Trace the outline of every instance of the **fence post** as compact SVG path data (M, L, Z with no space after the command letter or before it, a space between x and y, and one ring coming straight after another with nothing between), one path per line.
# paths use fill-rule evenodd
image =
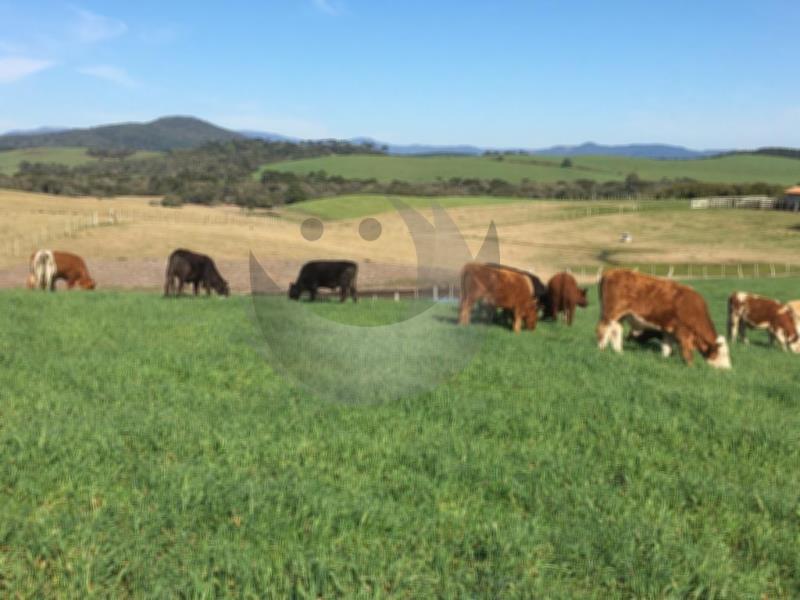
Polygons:
M434 301L438 301L438 296L439 298L438 291L438 285L434 285L432 290L433 298Z
M770 274L772 278L775 278L776 274L774 263L773 265L771 262L770 267Z
M674 266L670 264L669 269L667 274L667 278L672 278L674 273Z
M738 276L740 279L743 278L743 272L741 264L738 264Z
M760 276L759 273L759 267L757 263L755 264L754 265L754 270L753 268L754 277L758 278Z
M399 296L399 291L395 290L394 295L394 300L395 302L399 302L400 297Z
M449 286L448 295L448 299L453 299L454 295L453 294L453 286L452 282Z

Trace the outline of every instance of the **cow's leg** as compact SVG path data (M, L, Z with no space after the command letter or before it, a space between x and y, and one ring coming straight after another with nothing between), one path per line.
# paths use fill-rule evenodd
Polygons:
M688 365L692 365L695 346L694 345L694 338L690 331L680 330L676 332L676 338L680 346L682 358L686 363Z
M622 325L617 321L609 321L601 320L598 324L596 330L599 350L605 349L610 342L614 350L620 354L622 351L622 344L623 332Z
M739 320L738 317L735 313L733 308L729 308L728 321L728 337L732 343L736 343L736 338L738 335Z
M194 281L193 283L192 281L193 289L193 295L196 296L198 295L199 281Z
M513 329L514 333L520 333L521 329L522 321L522 313L518 309L514 309L513 314Z
M165 280L164 291L164 297L168 297L170 295L172 284L173 282L171 277L167 276Z
M672 354L672 340L667 334L663 334L661 345L661 354L663 358L669 358Z
M770 329L771 342L777 341L783 351L787 351L787 342L786 337L782 329L778 327L779 328Z
M312 286L309 290L310 297L310 301L315 301L317 292L317 288L316 286Z
M473 303L473 299L466 294L464 294L461 299L459 310L459 316L458 323L461 325L469 325Z
M347 286L343 285L341 286L340 287L340 303L346 302L348 290Z
M574 301L567 301L566 310L566 318L567 324L571 326L573 321L575 310L575 305Z
M183 287L185 282L184 281L181 277L178 277L178 282L176 294L175 293L176 297L182 295Z

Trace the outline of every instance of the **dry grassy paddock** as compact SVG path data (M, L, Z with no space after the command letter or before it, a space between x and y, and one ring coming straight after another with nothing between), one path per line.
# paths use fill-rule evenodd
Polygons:
M289 282L303 261L314 258L351 258L361 263L361 286L405 285L415 277L416 254L413 241L398 213L387 209L386 198L367 199L355 197L351 201L366 203L352 217L326 219L322 237L313 243L300 236L300 223L311 214L326 214L324 207L342 203L342 199L320 200L270 212L245 213L237 207L207 207L187 205L181 208L158 207L158 199L134 197L108 199L63 197L1 190L0 195L0 287L22 286L29 254L40 246L72 251L85 257L102 287L160 288L166 255L180 245L213 255L236 291L249 291L248 257L251 250L282 285ZM479 249L489 223L495 221L500 239L501 261L548 275L572 265L586 266L587 278L599 265L620 263L796 263L800 239L800 215L777 211L731 210L688 211L682 203L655 204L626 202L513 201L459 204L457 198L442 203L466 239L473 254ZM358 236L358 225L366 214L373 214L382 224L382 236L373 243ZM633 234L632 245L618 242L623 230ZM413 206L425 206L426 199L413 199ZM418 209L430 220L430 209Z

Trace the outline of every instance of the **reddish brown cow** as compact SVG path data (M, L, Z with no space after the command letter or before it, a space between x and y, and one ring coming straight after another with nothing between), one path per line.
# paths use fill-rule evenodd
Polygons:
M510 310L513 315L513 332L519 333L523 319L528 330L535 330L538 318L538 313L531 280L527 275L516 271L484 265L479 263L467 263L461 272L461 298L459 314L459 324L468 325L473 305L478 301L483 301L495 307Z
M66 280L69 289L73 289L76 285L83 289L90 290L95 289L96 283L90 276L84 260L80 257L71 253L59 251L53 251L53 255L57 269L52 281L52 289L54 289L56 280L61 279Z
M732 343L740 339L747 344L746 331L748 327L756 329L767 329L771 342L777 341L785 352L789 347L795 352L800 351L800 347L794 314L790 306L781 303L775 300L745 292L735 292L729 297L728 308L728 334Z
M548 293L550 305L550 317L557 320L559 313L564 313L566 318L567 324L571 325L573 320L576 306L585 307L588 305L586 288L578 288L577 283L574 277L568 273L564 272L555 275L548 281Z
M597 326L598 347L602 350L610 343L615 351L622 352L622 321L627 321L635 330L655 330L663 333L662 350L665 356L671 355L671 343L674 339L679 344L683 358L687 364L691 364L695 348L701 353L708 364L716 368L727 369L731 366L728 347L724 336L718 336L703 297L691 288L673 281L642 274L627 270L619 269L605 272L601 279L599 289L601 308L601 318Z

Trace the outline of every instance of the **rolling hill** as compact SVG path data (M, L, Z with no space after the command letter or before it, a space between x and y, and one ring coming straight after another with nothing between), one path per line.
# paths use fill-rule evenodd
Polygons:
M102 159L88 155L86 148L78 147L37 147L33 148L24 148L0 152L0 174L12 175L19 169L19 165L24 161L35 163L54 163L70 167L88 163ZM137 151L124 160L154 157L158 153L150 151Z
M37 147L82 147L106 149L119 148L160 151L196 147L209 142L244 139L243 135L227 130L193 117L174 116L161 118L147 123L127 123L53 132L25 134L14 133L0 136L0 150Z
M691 178L699 181L729 183L763 182L773 184L790 185L800 181L800 161L788 158L760 155L737 154L728 156L694 160L661 160L620 156L580 156L571 158L573 167L567 168L561 167L561 157L509 155L500 157L438 156L414 157L349 155L287 161L265 165L262 169L286 171L301 174L322 170L331 175L361 179L375 178L380 181L400 180L414 182L422 182L453 178L501 179L516 183L525 179L543 182L570 181L589 179L596 181L622 181L629 173L636 173L641 179L655 181L663 179Z

